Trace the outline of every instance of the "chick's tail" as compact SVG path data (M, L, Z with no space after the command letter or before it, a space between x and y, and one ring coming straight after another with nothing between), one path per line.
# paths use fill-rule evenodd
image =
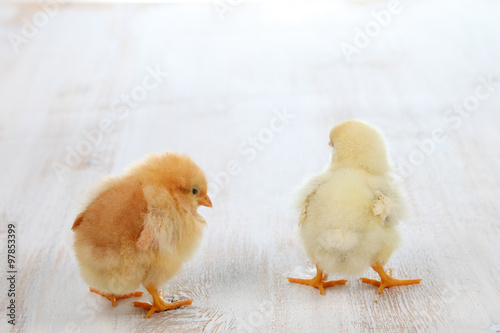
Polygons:
M325 230L318 240L320 245L325 249L330 250L335 250L343 252L349 251L358 246L361 240L361 237L359 233L346 229L333 229L329 230Z
M78 226L83 222L85 212L81 212L83 213L78 214L71 229L73 231L75 231Z

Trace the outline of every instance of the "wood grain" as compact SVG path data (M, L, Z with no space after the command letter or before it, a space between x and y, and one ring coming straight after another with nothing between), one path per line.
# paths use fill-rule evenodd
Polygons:
M243 3L226 13L223 21L212 4L66 4L15 53L7 37L9 33L22 34L24 18L31 20L41 7L35 3L0 3L0 157L0 234L2 283L0 292L1 308L7 307L6 256L7 222L18 225L17 325L13 328L2 313L1 332L106 332L110 331L169 332L500 332L500 112L500 85L491 85L492 92L471 111L460 114L449 111L475 94L483 79L500 80L499 1L428 1L415 2L401 2L402 12L392 17L391 23L347 62L339 46L343 42L352 44L357 30L373 19L370 12L388 8L386 2L323 2L267 4ZM71 225L80 208L78 198L96 181L107 174L115 174L146 153L168 150L187 152L206 171L212 184L214 209L200 209L209 224L203 242L195 258L164 288L167 298L194 298L194 305L145 318L146 313L123 300L113 309L107 300L90 293L80 277L72 249ZM389 263L398 278L423 278L422 285L387 290L379 297L375 288L361 284L356 276L330 276L350 279L348 285L329 289L324 297L310 287L288 284L286 276L305 277L315 273L295 235L297 217L290 209L291 193L304 177L320 170L328 160L328 132L333 125L348 118L361 118L383 129L390 143L391 156L397 168L416 160L404 180L410 196L412 215L400 225L404 241ZM166 73L154 89L144 89L144 80L157 68ZM443 129L445 139L428 143L436 129ZM121 100L123 94L137 96L132 107ZM67 167L67 157L72 165L57 174L54 162ZM252 147L249 137L261 137L258 149ZM96 133L103 123L110 128L100 137ZM278 120L276 114L291 113L292 119ZM68 151L81 149L85 153L73 158ZM87 145L89 135L98 143ZM376 278L368 269L365 276Z

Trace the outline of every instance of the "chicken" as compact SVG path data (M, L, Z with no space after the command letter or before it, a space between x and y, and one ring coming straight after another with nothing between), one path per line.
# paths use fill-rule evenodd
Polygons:
M107 178L98 184L90 201L83 212L78 215L72 227L75 235L74 248L83 279L90 286L90 290L107 298L116 306L116 301L125 298L141 296L143 292L133 292L142 284L153 297L153 303L134 302L134 306L150 310L146 316L150 318L153 313L191 304L193 300L188 300L171 303L165 302L158 288L175 275L180 269L183 263L192 256L201 239L203 229L206 224L204 218L196 212L199 205L213 207L207 192L207 182L203 171L186 155L169 152L150 156L130 167L123 176Z
M303 279L287 278L290 282L309 285L319 289L320 293L324 295L324 288L332 286L346 284L346 280L324 282L327 277L325 273L360 274L370 266L380 275L381 281L362 278L362 281L379 287L378 294L382 293L385 288L402 285L417 284L422 280L400 280L393 278L391 270L384 272L383 268L398 245L400 237L396 227L406 210L404 194L391 169L383 136L373 127L361 121L354 120L343 123L333 128L330 134L330 144L333 148L333 152L331 162L324 171L310 178L298 190L295 205L299 212L299 236L311 261L316 264L317 274L313 279Z

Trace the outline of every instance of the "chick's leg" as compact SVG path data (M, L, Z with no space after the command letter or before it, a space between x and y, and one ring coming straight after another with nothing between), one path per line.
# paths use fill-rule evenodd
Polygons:
M140 307L149 310L147 315L147 319L151 317L153 313L177 308L181 306L188 305L192 304L193 300L177 301L179 302L168 303L163 300L163 296L160 291L160 295L157 290L152 284L147 287L148 292L152 295L153 299L153 304L141 302L135 302L133 303L135 307Z
M142 296L143 292L134 292L129 294L123 295L119 295L121 296L101 292L93 288L89 288L91 292L98 294L106 298L111 301L113 307L117 307L117 300L129 298L134 297L138 297Z
M321 295L324 295L324 288L325 288L337 285L343 285L349 281L345 280L331 281L325 282L326 277L327 277L325 273L316 265L317 273L315 277L311 279L304 279L288 278L288 282L302 284L311 286L319 289Z
M385 288L389 288L389 287L405 285L418 284L421 282L421 279L405 280L396 279L392 277L392 270L388 269L386 273L382 266L378 263L377 263L371 267L381 276L381 281L364 278L359 279L363 282L374 285L379 287L378 294L381 294Z

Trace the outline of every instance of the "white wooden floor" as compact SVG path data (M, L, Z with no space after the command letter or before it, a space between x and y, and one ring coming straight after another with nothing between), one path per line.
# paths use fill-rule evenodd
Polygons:
M71 2L43 13L39 3L0 3L0 225L1 316L0 331L41 332L500 332L500 21L500 2L491 0L458 1L428 0L400 2L401 13L391 16L391 22L378 31L371 12L387 9L387 2L349 2L339 1L326 2L253 4L221 1L231 8L222 13L212 4L79 4ZM126 300L113 309L107 300L90 293L80 277L72 249L71 225L78 211L77 198L104 174L118 173L131 162L150 152L173 150L189 153L206 171L212 184L213 209L201 209L209 224L198 255L182 269L182 273L164 286L167 297L194 298L194 305L144 318L146 313ZM398 278L423 278L422 285L388 289L379 297L376 288L360 284L358 277L331 276L350 279L350 284L328 290L325 297L312 288L287 283L286 276L307 277L315 272L295 236L296 220L289 206L291 193L307 174L319 171L329 159L328 132L333 125L348 118L361 118L381 128L389 139L392 158L402 174L411 199L412 215L400 225L405 242L389 262ZM15 330L7 322L7 223L17 225L17 285ZM358 28L371 27L369 46L359 48L348 62L339 45L354 44ZM284 112L294 116L284 120L272 120ZM248 137L260 137L255 149ZM375 277L369 270L364 276Z

